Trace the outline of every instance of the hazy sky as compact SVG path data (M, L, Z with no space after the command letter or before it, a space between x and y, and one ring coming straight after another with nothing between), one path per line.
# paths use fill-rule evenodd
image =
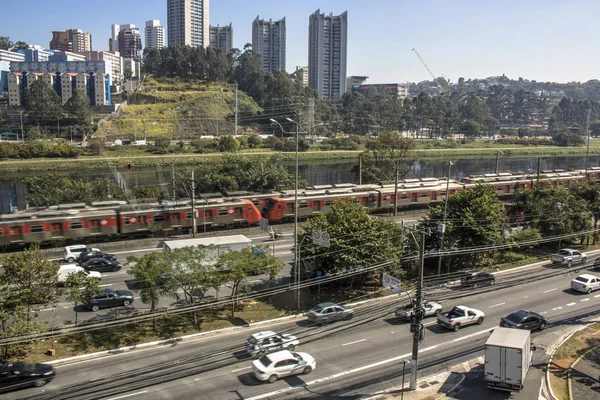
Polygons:
M455 83L459 77L476 78L506 74L510 78L523 78L554 82L582 81L600 78L600 0L462 0L361 0L301 0L210 0L210 25L234 23L234 47L242 48L251 38L251 23L257 15L265 19L279 19L285 16L287 21L287 70L292 73L296 65L307 65L308 16L319 8L324 13L339 14L347 9L349 22L348 75L368 75L370 83L418 81L429 79L428 73L411 50L415 46L436 76L444 75ZM146 20L159 19L166 28L166 0L80 0L76 2L60 2L41 0L21 0L9 12L11 18L1 17L0 35L47 47L53 30L79 28L92 33L93 50L107 50L111 24L134 24L143 29Z

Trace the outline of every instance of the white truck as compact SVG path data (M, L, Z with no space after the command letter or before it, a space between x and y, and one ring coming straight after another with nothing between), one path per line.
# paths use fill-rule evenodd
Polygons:
M587 259L587 254L574 249L564 248L566 249L561 249L554 255L552 255L551 260L553 264L557 264L569 267L569 269L572 265L580 263L586 263Z
M528 371L532 363L532 357L535 347L531 347L530 342L530 331L526 330L497 327L492 333L485 344L484 351L485 360L484 369L484 378L489 388L498 390L511 391L520 391L523 387L524 382Z

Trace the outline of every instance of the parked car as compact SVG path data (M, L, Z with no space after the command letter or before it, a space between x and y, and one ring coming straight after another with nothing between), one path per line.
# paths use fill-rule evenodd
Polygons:
M486 315L482 311L464 306L456 306L449 312L438 315L437 322L443 327L457 331L463 326L473 324L482 324Z
M112 255L114 254L109 254L103 253L95 249L89 251L81 252L76 261L80 265L92 259L99 258L104 258L108 260L116 261L116 256Z
M574 290L587 293L589 294L593 291L600 289L600 278L593 275L587 274L582 274L571 281L571 288Z
M55 372L52 366L46 364L17 362L9 363L0 364L0 392L6 392L31 386L40 387L51 381L55 376Z
M314 358L307 353L299 352L294 353L288 350L284 350L266 355L252 362L252 368L254 376L261 381L267 381L273 384L277 379L291 375L308 374L314 370L316 366L316 362Z
M111 260L104 258L93 258L81 264L84 269L88 271L94 271L105 272L116 271L121 270L122 266L118 261Z
M587 254L573 249L566 248L560 250L554 255L551 258L552 263L570 267L574 264L583 263L587 262Z
M443 308L440 304L433 302L426 302L424 305L425 317L432 316L436 316L441 313ZM400 307L395 310L395 315L398 319L405 320L411 320L413 313L413 305L408 305L406 306Z
M543 330L546 326L548 321L545 317L541 315L534 312L524 310L520 310L510 314L506 317L502 318L499 326L509 328L531 330Z
M307 316L310 322L321 325L331 322L340 320L349 319L353 318L353 309L333 303L328 302L319 304L311 309L307 312Z
M58 272L58 283L63 285L68 276L74 273L83 272L87 274L89 278L99 279L100 281L102 276L101 273L94 271L88 271L80 266L73 264L60 264Z
M485 272L472 271L474 272L466 272L461 278L461 286L466 287L477 287L481 285L493 285L495 282L495 275Z
M133 293L128 291L122 290L118 290L114 291L110 289L103 289L102 293L96 296L92 296L85 300L85 304L87 309L95 312L102 308L114 307L121 306L126 306L130 305L134 301L134 297Z
M272 331L262 331L253 334L248 337L246 343L246 350L249 355L253 357L261 357L267 354L286 349L292 352L299 343L299 342L295 336L287 334L278 334Z
M100 252L100 250L95 248L90 248L85 245L73 245L64 247L64 255L63 257L66 262L73 263L77 259L82 252L92 251L96 251Z

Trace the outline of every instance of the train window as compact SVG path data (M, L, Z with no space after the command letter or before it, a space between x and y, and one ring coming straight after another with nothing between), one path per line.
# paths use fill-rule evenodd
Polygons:
M4 229L0 228L0 237L2 237L4 233L3 234L3 230Z
M256 199L252 199L252 200L251 202L255 205L257 206L260 205L260 201Z
M15 227L12 227L11 230L11 234L14 235L21 235L21 227L19 226Z
M408 194L404 193L402 193L400 197L402 199L408 199Z
M100 220L90 220L90 228L99 228L100 226Z
M60 223L53 223L51 226L51 231L54 232L58 232L62 231L62 224Z
M388 197L384 195L382 198L382 200L387 200L388 198Z
M503 190L503 186L499 186L498 185L497 190Z
M440 196L445 196L446 195L446 191L441 191L440 194Z
M82 229L83 227L83 226L82 222L71 222L70 224L70 228L71 230L78 229Z
M300 202L299 204L299 208L307 208L308 206L308 202Z
M218 212L218 216L225 216L229 214L229 211L226 209L219 209Z
M157 214L152 217L153 222L163 222L164 220L164 215L160 214Z
M325 206L331 206L333 202L332 200L326 200L325 202Z
M131 222L130 218L125 217L123 220L124 221L124 225L130 225L131 223Z
M428 192L422 192L421 195L421 197L427 197L429 196Z
M186 215L186 219L191 220L193 217L193 213L191 212L187 212Z
M43 233L44 231L44 227L40 225L36 226L30 226L29 229L30 233Z
M177 221L181 218L179 218L179 214L175 213L173 213L172 215L171 213L170 219L173 221Z
M248 213L252 213L252 211L253 211L251 207L248 207L247 211Z

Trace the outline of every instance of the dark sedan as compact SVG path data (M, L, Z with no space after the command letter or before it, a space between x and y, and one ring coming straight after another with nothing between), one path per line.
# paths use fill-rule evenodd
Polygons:
M81 265L86 262L92 259L100 258L104 258L108 260L115 261L116 261L116 257L112 254L107 254L100 251L95 250L91 250L86 252L81 252L76 261L77 263Z
M95 312L102 308L116 307L121 306L126 306L130 305L134 301L134 297L133 293L128 291L122 290L118 290L114 291L110 289L103 289L102 293L98 295L90 297L85 301L86 308Z
M489 273L483 272L469 272L465 273L461 279L461 286L466 287L475 287L483 285L493 285L495 282L495 276Z
M89 271L106 272L117 271L121 269L122 265L118 262L113 260L109 260L105 258L93 258L81 264L83 268Z
M546 326L548 322L546 318L541 315L534 312L524 310L520 310L511 314L506 317L501 319L500 324L501 327L529 330L543 330Z
M12 363L0 364L0 392L5 392L32 386L40 387L51 381L55 377L55 372L52 366L45 364L16 362Z

